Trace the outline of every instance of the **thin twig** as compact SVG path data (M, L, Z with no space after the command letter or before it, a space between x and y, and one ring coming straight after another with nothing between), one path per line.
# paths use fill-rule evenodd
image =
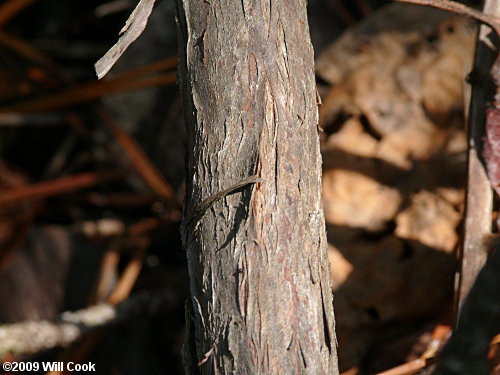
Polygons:
M142 267L142 259L150 244L150 240L145 240L138 248L134 254L133 258L129 262L116 284L110 296L108 297L107 302L112 305L119 305L125 302L130 294ZM103 331L101 330L96 332L92 335L85 338L82 342L66 351L58 359L64 362L72 361L78 363L82 362L97 344L102 337ZM66 370L62 371L53 371L46 374L48 375L65 375L69 372ZM111 264L107 272L112 272L116 269L115 264ZM120 242L118 239L115 245L120 246ZM110 261L114 263L114 258ZM116 251L116 249L111 251Z
M107 324L117 319L117 313L110 304L99 304L83 310L63 313L59 318L54 321L30 321L0 326L0 358L9 353L18 355L31 353L30 354L49 349L56 346L66 345L76 340L85 332Z
M76 146L78 141L78 138L76 132L72 132L65 136L65 137L58 147L58 148L51 158L42 176L43 179L48 179L60 175L60 174L67 162L69 156Z
M162 219L155 217L151 217L149 218L145 218L129 226L127 230L127 234L132 237L142 236L158 228L162 223Z
M23 40L18 37L3 30L0 30L0 44L6 47L29 60L37 63L47 68L52 72L57 72L58 70L57 66L52 62L52 60L32 45Z
M175 295L170 291L143 292L133 296L119 303L115 306L106 303L93 306L79 311L62 313L58 318L52 321L30 321L0 326L0 361L10 354L18 355L27 354L32 354L58 346L64 346L76 341L83 335L100 327L125 321L135 316L142 315L154 315L170 308L175 305Z
M98 111L98 114L106 125L130 160L135 169L153 191L157 193L159 197L169 201L175 202L176 196L174 190L161 173L132 137L126 133L126 132L110 115L103 111Z
M108 80L119 81L123 81L134 80L154 73L158 73L166 71L171 71L176 69L178 60L178 56L173 56L165 59L161 60L142 66L112 75Z
M340 374L341 375L357 375L359 373L359 369L356 367L352 367L354 368L350 368L350 369L345 371Z
M435 328L432 334L431 340L423 354L419 357L422 359L426 359L430 358L435 357L438 352L441 348L447 339L451 331L451 326L448 325L438 324Z
M157 196L153 193L118 192L108 192L104 193L96 192L91 192L85 199L86 202L98 207L144 207L149 206L157 200Z
M191 223L196 227L197 224L207 211L217 202L223 198L235 192L248 185L257 183L263 180L257 175L253 175L243 179L229 187L214 194L205 199L199 204L194 212L188 222L188 227Z
M396 367L386 371L381 372L375 375L407 375L414 374L418 371L424 369L428 364L426 360L422 359L417 359Z
M0 5L0 27L2 27L16 15L28 6L38 0L10 0Z
M117 179L123 177L123 171L118 171L97 172L86 172L49 181L41 182L12 189L2 191L0 195L0 206L4 206L14 204L26 199L38 199L63 194L77 190L90 187L104 182Z
M59 110L84 103L89 102L110 94L140 89L157 86L172 85L176 83L175 73L171 72L158 74L150 77L139 78L132 80L114 79L99 81L95 81L73 86L63 91L24 101L8 106L0 108L0 113L25 112L37 112Z
M459 284L455 300L455 324L458 320L458 314L479 272L485 263L487 256L487 250L484 242L491 232L492 223L493 196L490 182L481 156L483 141L485 137L485 114L487 103L492 100L490 91L486 84L473 84L467 122L468 135L467 182L464 216L464 229L462 246L460 248L460 258L461 264ZM473 69L480 77L490 77L490 70L493 63L498 57L498 51L493 50L480 38L486 28L482 26L478 38ZM496 16L500 11L500 7L497 0L486 0L484 10Z
M123 238L122 236L118 236L112 239L111 239L101 260L99 274L93 292L88 300L88 304L91 305L103 302L111 293L117 277L120 258L120 253L119 251L121 247Z
M474 19L489 26L496 31L496 33L500 35L500 19L492 15L484 13L475 9L469 7L465 5L454 1L444 0L395 0L400 2L409 3L419 5L424 5L429 6L443 10L466 16Z
M136 249L132 258L127 265L115 286L114 290L108 299L108 302L114 305L126 299L130 294L136 282L142 268L144 255L145 255L151 243L151 239L144 239L143 243Z

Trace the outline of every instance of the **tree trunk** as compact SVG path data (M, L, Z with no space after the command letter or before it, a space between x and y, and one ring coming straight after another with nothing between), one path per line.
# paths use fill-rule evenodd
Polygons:
M321 159L319 147L313 52L309 36L305 0L177 0L180 47L179 79L183 92L188 135L187 184L182 230L188 263L191 286L191 298L186 305L189 315L190 337L185 348L187 373L195 373L197 367L207 374L338 374L332 295L326 249L324 218L320 198ZM261 178L246 179L254 174Z

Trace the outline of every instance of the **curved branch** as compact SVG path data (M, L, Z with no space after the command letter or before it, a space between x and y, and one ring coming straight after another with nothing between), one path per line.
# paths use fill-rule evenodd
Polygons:
M396 1L413 4L430 6L436 8L472 18L480 22L489 26L500 36L500 19L494 16L487 14L475 9L469 7L463 4L454 1L440 0L396 0Z

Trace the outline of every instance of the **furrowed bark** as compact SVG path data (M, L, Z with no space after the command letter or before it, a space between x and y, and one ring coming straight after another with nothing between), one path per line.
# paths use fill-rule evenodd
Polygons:
M186 369L191 374L198 367L207 374L338 374L332 296L327 259L324 219L320 198L321 160L317 130L317 111L313 56L306 15L306 2L301 0L234 0L225 2L208 0L177 0L180 55L179 79L183 93L188 135L187 183L182 232L187 255L191 286L191 299L186 305L191 316L189 340L185 349Z

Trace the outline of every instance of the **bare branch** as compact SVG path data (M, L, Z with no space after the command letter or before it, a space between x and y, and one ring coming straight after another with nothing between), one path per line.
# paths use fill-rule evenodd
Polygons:
M494 16L490 15L469 7L463 4L454 1L442 0L396 0L396 1L413 4L430 6L436 8L472 18L491 27L496 33L500 35L500 19Z
M64 312L56 319L52 321L45 320L39 321L28 321L0 326L0 360L9 354L17 355L28 354L33 354L59 346L66 346L79 339L84 335L98 328L124 321L141 314L154 315L175 305L175 296L169 291L161 291L159 292L144 292L136 295L114 306L107 303L100 304L84 309L73 312Z

